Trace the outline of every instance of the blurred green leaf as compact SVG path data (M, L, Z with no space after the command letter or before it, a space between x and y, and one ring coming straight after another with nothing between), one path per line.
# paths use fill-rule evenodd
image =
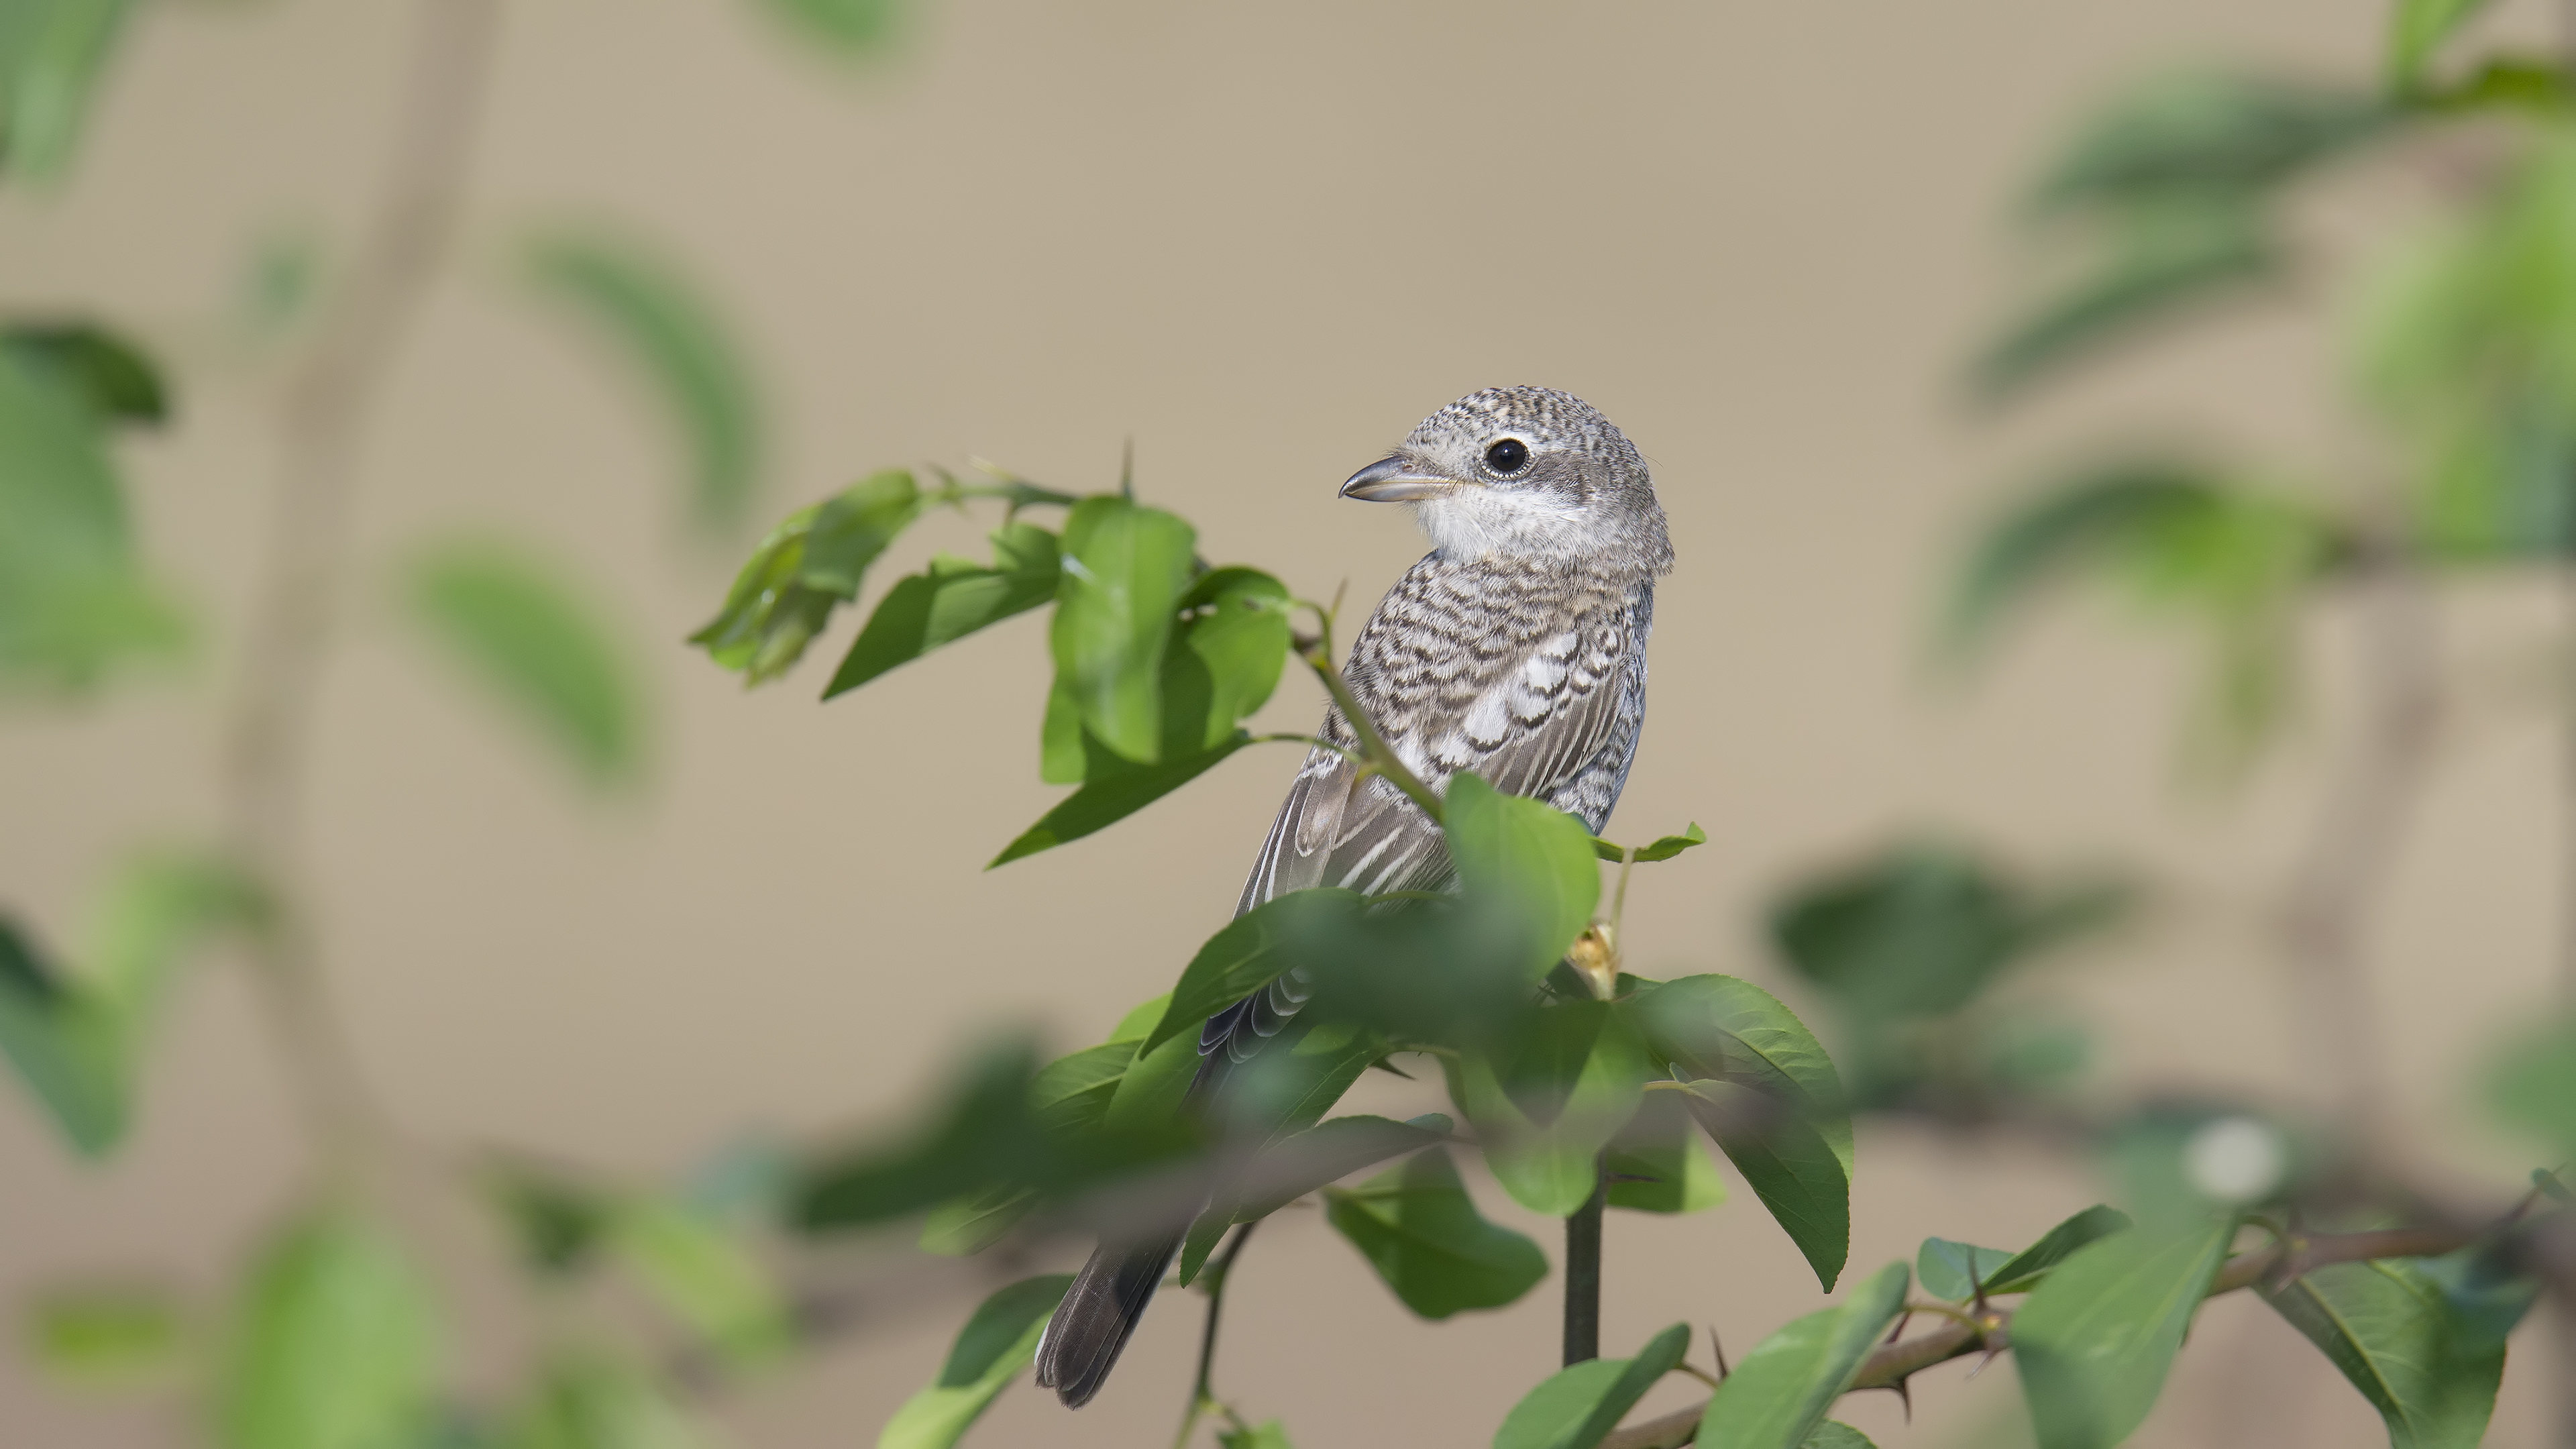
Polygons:
M101 1156L123 1136L128 1111L125 1061L110 1023L90 998L75 994L61 975L42 959L11 921L0 917L0 1050L67 1142L85 1156Z
M532 1394L513 1412L498 1449L701 1449L710 1441L653 1377L636 1366L595 1351L560 1354L546 1365Z
M937 1379L904 1403L878 1436L878 1449L950 1449L999 1393L1031 1364L1043 1327L1073 1281L1072 1275L1046 1275L1011 1284L987 1298L959 1333Z
M930 1212L916 1241L920 1250L936 1255L962 1257L979 1253L1003 1237L1038 1206L1036 1193L1025 1187L1006 1185L939 1205Z
M711 302L677 271L632 242L601 233L558 231L532 240L527 251L530 274L542 291L557 299L615 351L656 393L688 453L692 516L702 527L725 532L737 524L758 490L765 446L756 390L738 349Z
M1417 1154L1401 1166L1354 1188L1326 1189L1328 1219L1368 1260L1400 1300L1419 1316L1438 1321L1463 1310L1499 1307L1517 1300L1547 1274L1547 1260L1536 1244L1525 1236L1488 1222L1477 1212L1445 1150L1435 1149Z
M1111 751L1135 763L1150 764L1163 760L1163 657L1192 574L1195 531L1181 518L1110 495L1085 499L1071 510L1063 539L1063 569L1051 637L1059 685L1077 708L1081 725Z
M2104 256L2071 281L2022 310L1983 350L1972 367L1976 386L1989 399L2006 399L2079 361L2091 359L2185 313L2274 280L2285 269L2284 255L2255 219L2228 206L2192 205L2164 207L2121 220Z
M1598 1188L1600 1154L1616 1139L1640 1108L1644 1081L1654 1073L1644 1043L1628 1016L1605 1001L1567 1001L1525 1014L1511 1033L1486 1048L1443 1059L1453 1098L1474 1126L1489 1169L1515 1200L1533 1211L1561 1218L1581 1208Z
M1993 1294L2027 1291L2057 1265L2079 1249L2134 1226L2127 1214L2106 1205L2096 1205L2076 1214L2052 1228L2034 1244L1985 1274L1984 1291Z
M1135 1040L1109 1042L1061 1057L1041 1068L1032 1085L1032 1103L1041 1122L1050 1126L1073 1127L1092 1125L1106 1112L1111 1095L1140 1052Z
M2485 6L2485 0L2397 0L2392 10L2386 68L2391 85L2404 90L2419 83L2433 57L2461 24Z
M2418 86L2412 98L2418 108L2438 113L2506 112L2558 119L2576 110L2576 79L2556 61L2508 56L2488 58L2463 79L2449 86Z
M482 1183L508 1229L522 1264L537 1275L554 1276L578 1273L592 1264L616 1217L617 1204L611 1191L569 1173L529 1161L503 1158L485 1166Z
M1182 974L1160 1018L1145 1037L1142 1050L1150 1051L1175 1036L1195 1033L1209 1017L1264 988L1290 966L1281 946L1295 920L1313 913L1356 919L1364 903L1357 891L1321 887L1283 895L1242 914L1202 945Z
M881 52L899 36L904 22L904 0L764 0L770 10L810 43L848 59Z
M1689 1348L1689 1325L1677 1323L1655 1336L1634 1359L1596 1359L1573 1364L1542 1381L1513 1407L1493 1441L1494 1449L1593 1449L1658 1381L1678 1365Z
M160 849L137 853L121 863L108 882L93 912L84 952L83 987L114 1015L129 1046L136 1045L156 1012L180 960L227 933L262 933L274 920L274 903L262 888L224 858L191 850Z
M1104 1124L1130 1129L1139 1128L1179 1111L1200 1063L1195 1036L1177 1035L1165 1039L1151 1049L1139 1051L1120 1078L1101 1114Z
M2154 1403L2197 1309L2226 1255L2236 1224L2228 1217L2191 1232L2167 1234L2130 1231L2098 1241L2069 1256L2044 1277L2011 1322L2016 1363L2042 1449L2111 1449L2137 1428Z
M1765 991L1729 976L1697 975L1646 988L1628 1006L1646 1039L1649 1060L1664 1064L1686 1083L1685 1105L1716 1141L1830 1290L1847 1257L1852 1138L1841 1079L1820 1045L1793 1013Z
M437 641L552 744L593 784L610 785L632 780L641 769L643 709L639 688L601 616L552 565L507 544L457 539L423 552L412 565L406 597L413 615Z
M2258 1284L2267 1302L2322 1351L2386 1420L2392 1449L2475 1449L2484 1438L2504 1369L2504 1342L2482 1342L2460 1319L2439 1283L2410 1259L2334 1264L2308 1272L2275 1291Z
M2187 202L2247 205L2287 181L2387 131L2401 116L2386 100L2366 91L2237 73L2189 72L2159 77L2122 95L2083 125L2034 189L2029 203L2033 213L2052 217L2083 209L2124 209Z
M405 1254L382 1229L360 1218L327 1212L292 1225L261 1250L242 1289L231 1346L216 1394L219 1438L230 1449L398 1449L427 1412L432 1395L436 1340L435 1312Z
M836 697L932 650L1016 614L1052 601L1060 584L1056 535L1015 520L993 534L994 561L990 568L947 555L936 555L925 572L900 579L879 603L823 693L825 699Z
M867 567L921 513L922 499L913 475L901 470L883 470L823 502L791 514L761 542L735 580L718 615L688 639L704 648L720 667L744 672L746 685L756 685L786 672L799 658L837 605L854 600Z
M1980 1281L2016 1256L2007 1250L1987 1248L1935 1237L1925 1238L1918 1251L1915 1273L1925 1292L1935 1298L1962 1302L1975 1297Z
M67 380L12 350L0 346L0 691L13 686L65 694L87 691L114 663L173 652L185 638L180 619L138 568L121 489L90 402Z
M38 1294L27 1308L26 1339L32 1361L49 1377L66 1385L97 1390L165 1386L182 1377L196 1348L186 1312L172 1294L160 1289L127 1285L51 1289Z
M2528 1133L2561 1154L2576 1156L2576 1019L2563 1021L2508 1046L2489 1067L2488 1103L2497 1118L2507 1125Z
M1234 1430L1220 1430L1217 1437L1221 1449L1294 1449L1285 1433L1282 1421L1274 1419L1253 1427Z
M95 324L19 322L0 327L0 348L85 402L103 424L158 424L169 419L168 392L156 366L132 341Z
M1608 1206L1666 1214L1686 1214L1717 1206L1726 1200L1726 1189L1679 1094L1659 1091L1646 1093L1638 1112L1612 1145L1604 1161Z
M609 1247L668 1313L735 1364L751 1364L775 1357L789 1346L791 1335L784 1299L767 1269L743 1242L703 1215L667 1201L647 1197L623 1204L615 1214L607 1240Z
M1636 852L1635 860L1640 863L1668 860L1695 846L1706 843L1707 837L1701 827L1692 821L1683 834L1662 836ZM1615 864L1624 859L1623 847L1596 837L1591 842L1598 859Z
M1803 1316L1770 1335L1741 1359L1711 1397L1700 1424L1696 1443L1733 1449L1797 1449L1823 1426L1835 1402L1849 1389L1872 1350L1902 1309L1909 1276L1903 1263L1892 1263L1857 1286L1842 1305Z
M1854 864L1808 877L1776 899L1769 910L1770 934L1784 961L1856 1014L1901 1017L1947 1013L1968 1004L2008 966L2115 921L2128 902L2125 891L2096 883L2052 891L2025 886L2000 875L1961 849L1937 844L1902 844Z
M1556 963L1589 923L1599 899L1599 869L1590 834L1577 819L1538 800L1500 794L1474 773L1461 771L1450 779L1445 798L1442 825L1464 894L1473 901L1472 910L1510 916L1527 939L1522 964L1534 978Z
M133 6L132 0L18 0L0 12L0 138L0 153L9 171L22 178L47 182L60 174L76 145L99 80Z
M1447 1116L1433 1112L1402 1123L1369 1114L1330 1119L1300 1130L1278 1135L1259 1155L1222 1185L1187 1233L1177 1271L1180 1285L1191 1285L1224 1232L1233 1225L1260 1220L1291 1202L1365 1168L1445 1140L1454 1126Z

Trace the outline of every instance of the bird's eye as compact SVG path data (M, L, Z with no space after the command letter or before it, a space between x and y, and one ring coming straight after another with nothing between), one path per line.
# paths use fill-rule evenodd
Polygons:
M1484 459L1488 467L1497 474L1509 475L1518 471L1528 462L1529 451L1525 443L1517 439L1505 438L1492 443L1484 452Z

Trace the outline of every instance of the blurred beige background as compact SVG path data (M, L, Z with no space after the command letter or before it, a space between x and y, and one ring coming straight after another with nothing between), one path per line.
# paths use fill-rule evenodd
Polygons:
M331 661L318 745L314 862L335 985L377 1088L428 1139L522 1145L639 1174L677 1172L735 1133L859 1122L911 1100L947 1049L999 1018L1082 1043L1167 981L1227 912L1294 759L1257 751L1113 832L988 875L977 866L1049 803L1034 773L1040 631L1026 620L817 708L827 659L750 696L676 642L712 608L733 557L676 532L666 440L618 379L515 290L504 261L519 227L567 215L635 220L727 301L775 402L781 457L763 521L876 465L983 455L1059 485L1104 486L1132 436L1141 495L1193 517L1210 558L1261 562L1309 593L1373 598L1422 548L1401 513L1336 501L1336 483L1453 395L1503 381L1557 384L1600 404L1651 458L1682 556L1658 612L1652 719L1615 836L1708 825L1712 846L1639 878L1629 940L1640 971L1731 970L1772 982L1752 908L1789 874L1908 826L1954 826L2034 864L2139 860L2169 885L2157 923L2031 985L2099 1012L2118 1081L2201 1079L2297 1098L2284 992L2255 932L2338 736L2331 671L2282 761L2233 794L2185 789L2174 763L2185 654L2089 606L2027 631L1972 688L1944 687L1924 664L1925 606L1975 509L2103 418L2181 421L2312 456L2351 446L2314 331L2260 316L1991 422L1957 405L1957 365L2009 287L2004 200L2057 128L2106 85L2166 62L2226 57L2362 69L2376 52L2380 0L1611 5L926 0L899 55L851 73L800 50L747 5L710 0L522 0L512 6L462 244L369 441L352 617ZM167 339L202 332L261 236L302 230L341 248L381 153L406 7L384 0L153 7L61 196L0 200L0 301L97 308ZM0 896L60 939L123 847L209 828L214 720L268 488L272 378L212 363L185 372L180 428L129 450L147 539L213 621L190 677L132 688L89 711L0 715ZM2482 1045L2546 990L2561 875L2559 734L2541 710L2502 703L2459 721L2384 919L2379 991L2412 1124L2506 1189L2518 1159L2473 1125L2462 1084ZM104 1168L73 1165L23 1103L0 1093L0 1292L137 1262L207 1285L295 1184L299 1152L238 979L210 967L174 1009L132 1148ZM1557 1349L1553 1283L1510 1312L1418 1324L1314 1214L1289 1214L1254 1241L1232 1295L1221 1386L1307 1446L1479 1443ZM638 802L590 801L409 638L387 603L386 564L427 531L494 522L545 538L623 609L658 708L656 781ZM1709 1216L1611 1223L1605 1346L1618 1353L1674 1318L1715 1324L1738 1351L1818 1299L1786 1240L1743 1193ZM2289 1329L2243 1298L2208 1312L2142 1445L2371 1444L2376 1418ZM2014 1243L2097 1196L2080 1168L1878 1129L1862 1137L1853 1263L1908 1257L1924 1233ZM930 1301L718 1406L744 1446L857 1445L933 1369L967 1300ZM1014 1389L978 1442L1102 1446L1166 1441L1185 1395L1196 1303L1165 1302L1099 1404L1076 1416ZM0 1360L0 1443L70 1449L178 1443L176 1410L88 1404L39 1383ZM1891 1398L1848 1406L1882 1445L1983 1445L2015 1391L2008 1366L1966 1383L1958 1364L1925 1376L1909 1428ZM2448 607L2467 667L2507 674L2538 659L2558 604L2540 591L2492 585ZM2544 1339L2531 1341L2489 1443L2537 1445ZM1303 729L1320 706L1292 679L1270 719ZM1486 1184L1486 1209L1555 1243ZM905 550L973 537L949 520Z

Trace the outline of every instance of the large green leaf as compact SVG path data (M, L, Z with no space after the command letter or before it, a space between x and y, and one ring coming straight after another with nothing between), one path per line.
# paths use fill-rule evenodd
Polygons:
M1451 778L1444 802L1443 831L1463 889L1480 913L1507 914L1524 940L1520 963L1535 976L1552 967L1589 923L1599 898L1599 867L1589 831L1578 820L1538 800L1500 794L1470 771Z
M2220 1219L2196 1231L2164 1235L2131 1230L2099 1241L2067 1257L2041 1281L2011 1323L2014 1355L2041 1449L2107 1449L2121 1442L2143 1422L2235 1233L2233 1219Z
M18 0L0 11L0 115L0 154L9 172L26 179L51 180L60 173L75 148L99 80L133 7L133 0Z
M1686 1081L1685 1105L1725 1152L1830 1290L1848 1253L1852 1136L1840 1076L1812 1034L1776 997L1736 978L1700 974L1647 988L1627 1008L1643 1032L1651 1061L1666 1065Z
M1985 1274L1984 1291L1991 1294L2028 1291L2061 1261L2091 1243L2129 1229L2133 1225L2129 1215L2106 1205L2094 1205L2058 1224L2031 1246Z
M1498 1307L1518 1299L1547 1274L1547 1260L1536 1244L1525 1236L1489 1222L1477 1212L1445 1150L1432 1149L1355 1188L1326 1189L1328 1216L1334 1228L1357 1247L1404 1304L1423 1318L1442 1319L1462 1310Z
M1146 1036L1143 1049L1149 1051L1178 1034L1194 1034L1205 1020L1266 986L1289 967L1282 945L1296 920L1315 913L1357 919L1363 900L1355 891L1320 888L1283 895L1235 918L1201 947L1182 974L1160 1019Z
M704 648L720 667L744 672L746 684L757 684L782 674L797 661L836 606L854 600L868 566L922 510L921 494L911 473L887 469L818 504L792 514L762 541L736 578L716 616L688 639Z
M603 617L555 567L511 545L459 539L426 551L413 563L407 595L413 614L435 639L595 785L632 781L642 765L642 695Z
M1873 1348L1901 1312L1910 1275L1902 1263L1893 1263L1857 1285L1842 1305L1804 1316L1772 1334L1741 1359L1710 1398L1695 1441L1712 1449L1798 1449L1825 1424L1834 1403L1851 1387Z
M930 651L1008 617L1052 601L1060 586L1056 535L1036 526L1014 520L992 535L995 559L989 567L943 554L934 558L925 572L900 579L876 607L824 692L825 700L842 694Z
M1689 1325L1677 1323L1657 1335L1632 1359L1597 1359L1571 1365L1538 1384L1515 1405L1494 1438L1494 1449L1593 1449L1661 1378L1679 1364L1688 1349Z
M2403 88L2418 84L2432 59L2461 24L2485 7L2486 0L2398 0L2392 8L2385 69L2393 85Z
M1109 749L1131 761L1150 764L1163 759L1163 657L1192 575L1195 531L1181 518L1110 495L1085 499L1071 510L1063 539L1063 568L1051 637L1059 684L1075 705L1082 726Z
M2384 1417L2393 1449L2476 1449L2484 1437L2504 1369L2505 1345L2500 1337L2489 1340L2463 1319L2439 1282L2412 1259L2335 1264L2313 1270L2263 1297L2321 1350Z
M1005 1287L986 1299L958 1334L936 1380L906 1401L879 1434L878 1449L950 1449L989 1405L1031 1362L1047 1320L1073 1281L1071 1274L1034 1277Z
M1581 1208L1598 1188L1600 1156L1637 1114L1652 1067L1633 1022L1606 1002L1572 1000L1528 1013L1510 1035L1488 1047L1444 1059L1453 1098L1474 1126L1490 1170L1516 1201L1536 1212L1562 1217Z
M1694 1213L1724 1203L1727 1190L1679 1093L1665 1091L1646 1092L1638 1111L1611 1146L1604 1160L1608 1206L1664 1214Z
M1208 749L1235 736L1237 722L1257 712L1273 693L1284 667L1292 638L1288 609L1291 595L1284 584L1266 573L1244 567L1225 567L1201 574L1181 600L1179 630L1164 667L1165 750L1175 749L1193 718L1199 720L1197 746Z
M692 515L702 525L724 531L738 523L759 485L765 442L756 391L738 348L711 302L676 269L633 242L602 233L564 231L539 238L529 246L530 273L542 289L565 304L653 389L686 453Z
M155 363L133 341L96 324L81 322L19 322L0 327L0 348L83 401L100 421L110 424L162 423L169 417L168 390Z
M1803 1443L1800 1449L1875 1449L1873 1442L1858 1430L1839 1421L1827 1420L1816 1428Z
M435 1313L414 1270L394 1241L378 1226L350 1215L325 1213L292 1226L260 1252L244 1285L228 1356L216 1389L216 1425L227 1449L401 1449L431 1403L436 1349Z

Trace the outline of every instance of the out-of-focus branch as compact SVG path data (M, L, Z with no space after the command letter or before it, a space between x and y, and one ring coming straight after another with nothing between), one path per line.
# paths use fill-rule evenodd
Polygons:
M2232 1258L2214 1279L2208 1296L2220 1296L2269 1279L2287 1279L2320 1267L2349 1262L2440 1255L2466 1246L2475 1236L2466 1230L2440 1227L2320 1236L2267 1247ZM1885 1345L1873 1352L1852 1384L1852 1390L1894 1388L1922 1369L1979 1351L2008 1349L2010 1312L1990 1309L1977 1327L1952 1321L1926 1334ZM1675 1449L1693 1443L1706 1402L1616 1431L1601 1441L1601 1449Z

